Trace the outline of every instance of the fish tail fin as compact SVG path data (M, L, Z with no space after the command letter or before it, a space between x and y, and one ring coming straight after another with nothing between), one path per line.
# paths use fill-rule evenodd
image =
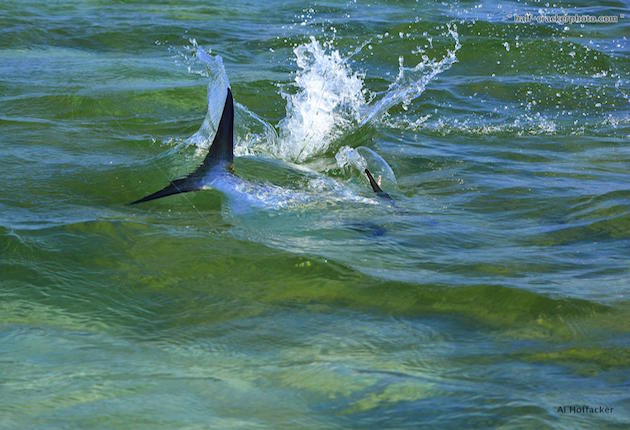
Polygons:
M231 167L233 160L233 140L234 114L233 97L230 89L228 86L226 99L222 115L212 144L202 164L192 173L187 177L173 181L166 187L152 194L146 196L129 204L137 204L176 194L199 190L199 183L201 178L214 166L220 163L225 163L227 169Z
M160 190L130 203L132 205L157 199L168 196L197 190L199 188L188 178L184 178L173 181L167 186Z

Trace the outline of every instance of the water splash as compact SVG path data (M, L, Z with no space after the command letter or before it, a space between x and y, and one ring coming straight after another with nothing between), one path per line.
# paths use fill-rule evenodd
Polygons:
M425 55L420 63L413 67L405 67L401 56L398 76L381 98L374 104L367 104L368 92L364 87L364 75L352 70L347 59L342 58L338 50L332 49L332 43L320 44L314 37L310 37L310 42L294 48L298 68L293 85L297 90L295 94L281 93L287 101L286 116L279 124L280 132L278 143L273 149L273 154L279 158L296 162L301 162L327 152L335 141L345 134L357 129L380 117L390 108L401 103L406 106L422 94L429 83L438 75L449 68L457 61L456 53L461 47L456 25L448 25L448 34L456 41L453 50L448 50L444 58L438 61L430 59Z
M191 38L191 42L195 48L195 56L205 67L205 75L209 77L207 91L207 112L203 122L200 128L197 132L187 139L187 143L192 144L200 148L207 148L211 143L222 114L229 85L229 80L223 64L222 57L218 55L214 56L209 55L202 47L197 46L195 40Z
M235 141L234 152L236 156L255 155L269 155L269 148L275 146L278 140L277 132L273 126L243 105L235 101Z
M397 181L393 171L387 162L378 154L369 148L363 146L356 148L352 148L344 145L337 153L335 157L338 167L342 169L353 169L363 177L365 168L369 169L375 176L384 179L386 185L395 185Z
M188 59L188 68L191 73L198 73L209 78L207 90L207 112L200 129L186 140L186 144L193 145L202 150L207 149L211 144L221 117L227 93L227 89L230 85L228 77L221 56L217 55L213 56L202 47L197 45L195 39L190 39L195 60L203 65L203 70L193 69ZM278 137L274 127L240 103L235 102L235 146L234 151L237 156L269 153L268 148L277 142Z
M364 157L359 154L357 150L348 146L343 146L337 153L335 157L338 167L343 168L349 166L353 167L359 171L362 171L367 168L367 162Z
M294 48L298 68L293 85L297 88L296 94L281 93L287 101L286 116L279 124L280 138L273 152L280 158L298 162L304 161L310 157L325 152L333 141L345 131L360 121L362 109L365 103L363 88L363 76L351 70L346 60L342 58L338 50L328 51L312 36L309 43Z
M378 117L395 105L402 103L404 107L420 96L425 90L428 84L441 73L449 69L457 60L456 53L461 48L457 28L454 24L447 27L449 35L454 39L455 43L453 50L447 50L446 56L439 61L429 59L426 54L422 56L422 61L413 67L404 67L404 57L399 57L399 73L396 79L389 87L385 95L373 106L368 111L361 121L361 125L364 125Z
M223 193L231 203L226 209L229 216L251 214L254 208L270 211L319 205L323 202L352 201L364 204L376 204L375 200L355 194L353 190L331 178L318 174L308 180L305 189L295 189L282 187L268 182L250 182L228 173L205 180L203 186ZM205 152L212 142L221 117L229 82L221 56L212 56L191 38L192 47L187 48L189 55L183 55L190 73L196 73L209 78L207 90L207 113L199 130L183 142L195 146L199 153ZM274 127L241 104L235 102L235 154L239 156L248 155L278 155L272 151L278 147L279 139ZM295 169L302 171L307 175L315 173L305 166L293 165ZM342 65L341 56L336 52L333 56L335 61ZM291 161L290 157L275 156L285 161ZM314 45L323 53L323 49L313 40Z
M422 94L431 81L457 61L456 53L461 47L456 25L449 25L446 30L456 43L441 60L430 59L425 55L415 67L406 67L401 56L398 77L379 98L365 89L363 73L352 70L349 58L344 58L331 42L321 43L311 35L309 42L295 47L297 71L291 87L282 87L281 94L287 102L286 115L278 124L279 135L274 127L243 106L236 103L237 126L234 152L238 155L266 155L293 163L301 163L329 152L340 138L383 116L388 109L400 103L406 106ZM204 74L211 78L208 87L208 113L199 131L189 138L186 142L205 149L210 144L220 117L226 89L229 83L221 58L217 56L211 56L192 40L194 57L205 66ZM395 178L389 166L380 167L387 162L376 162L378 168L395 183ZM352 154L346 149L338 155L338 161ZM368 100L373 98L379 100L372 105ZM355 158L363 156L357 152Z

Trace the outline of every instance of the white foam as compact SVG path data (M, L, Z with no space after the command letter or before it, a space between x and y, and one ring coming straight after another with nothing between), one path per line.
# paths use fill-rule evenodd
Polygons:
M294 80L295 94L282 92L282 96L287 100L286 117L279 123L280 137L273 151L277 157L296 162L301 162L326 151L331 143L345 131L358 123L361 117L361 110L365 104L363 89L363 75L353 72L337 50L327 50L312 36L309 43L294 48L298 70Z
M293 85L296 90L295 94L281 93L287 101L286 116L279 124L280 132L279 139L272 152L275 157L295 162L301 162L327 152L334 141L344 134L379 118L390 108L400 103L406 105L421 95L429 83L438 75L449 68L457 61L456 53L461 47L456 25L448 26L448 34L456 41L453 50L448 50L444 58L439 61L431 60L424 56L421 62L413 67L405 67L401 58L398 76L385 93L374 105L367 104L364 86L364 76L350 68L348 59L342 58L338 51L333 49L331 43L322 45L313 36L309 42L294 49L298 68Z
M349 58L343 58L330 41L322 44L311 36L309 42L294 48L297 70L290 91L285 86L280 93L287 101L285 118L278 123L279 135L275 128L242 105L235 104L237 119L235 134L235 154L240 155L265 155L294 163L300 163L324 155L341 136L381 117L389 108L400 103L406 105L422 94L430 81L457 61L456 53L461 47L456 27L448 25L448 32L456 42L453 50L449 50L441 61L430 60L425 56L415 67L405 67L401 57L398 77L375 104L369 104L366 100L367 91L364 87L364 75L351 69ZM229 81L220 56L211 56L192 39L190 51L194 52L194 57L205 66L204 74L211 78L208 87L208 113L199 131L189 138L186 142L205 149L210 145L221 114Z

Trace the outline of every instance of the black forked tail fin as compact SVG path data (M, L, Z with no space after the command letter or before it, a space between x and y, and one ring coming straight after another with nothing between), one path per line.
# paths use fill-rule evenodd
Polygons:
M224 161L226 169L230 167L233 161L233 130L234 116L233 97L230 89L228 86L227 94L223 111L213 142L202 164L192 173L186 177L172 181L168 186L156 192L130 203L135 204L152 200L176 194L199 190L201 180L208 171L214 166Z

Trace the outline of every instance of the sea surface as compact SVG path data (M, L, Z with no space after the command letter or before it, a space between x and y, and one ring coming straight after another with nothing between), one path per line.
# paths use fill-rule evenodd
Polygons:
M0 15L0 429L306 429L375 428L629 429L630 425L630 4L626 1L455 1L241 1L55 1L1 0ZM234 171L242 178L234 195L209 189L132 206L128 203L157 190L198 167L212 141L228 84L236 102ZM617 16L618 23L568 24L538 23L535 17L557 15ZM366 167L379 177L392 202L374 195L363 172ZM513 15L532 14L532 23L516 23ZM612 408L607 412L570 409L575 406Z

